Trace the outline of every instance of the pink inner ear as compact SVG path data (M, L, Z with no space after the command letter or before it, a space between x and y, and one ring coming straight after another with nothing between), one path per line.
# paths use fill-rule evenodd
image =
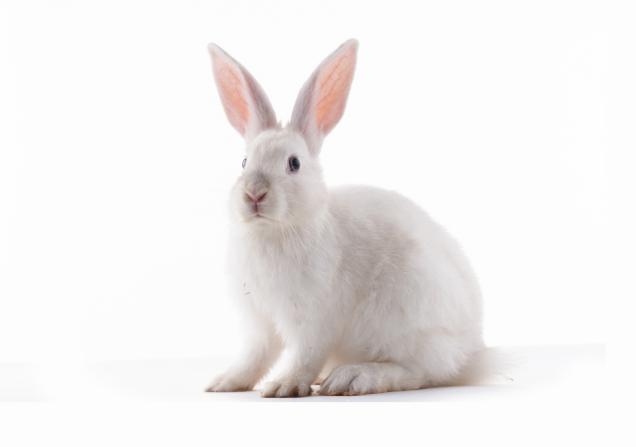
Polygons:
M328 62L320 71L316 83L318 90L318 94L315 111L315 115L317 127L326 134L335 126L342 116L351 84L355 67L355 58L356 48L351 46L341 54L337 55L333 60Z
M245 133L250 114L242 75L237 67L229 63L221 57L214 55L214 68L216 80L225 111L231 124L242 134Z

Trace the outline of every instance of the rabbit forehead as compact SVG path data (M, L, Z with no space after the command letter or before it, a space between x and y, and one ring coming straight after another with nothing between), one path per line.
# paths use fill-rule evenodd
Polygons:
M254 159L260 159L264 160L277 158L288 155L294 154L298 156L305 156L309 154L306 144L302 136L290 129L271 129L261 133L248 144L246 151L248 157Z

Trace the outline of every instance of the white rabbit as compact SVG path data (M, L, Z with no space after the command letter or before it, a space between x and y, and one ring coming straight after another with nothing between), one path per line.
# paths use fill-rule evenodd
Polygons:
M243 135L247 143L244 170L234 186L230 200L233 217L230 255L234 299L239 303L245 317L247 336L245 348L237 362L212 382L207 391L230 391L251 390L265 375L280 356L280 372L262 387L263 397L307 396L324 367L335 366L319 386L320 395L353 395L415 389L456 383L469 369L483 348L481 299L478 283L458 244L417 205L397 193L364 186L351 186L328 189L323 182L319 157L322 140L340 120L344 110L356 63L357 41L349 40L323 61L302 88L294 108L290 124L281 128L261 87L245 69L218 46L209 45L217 87L229 122Z

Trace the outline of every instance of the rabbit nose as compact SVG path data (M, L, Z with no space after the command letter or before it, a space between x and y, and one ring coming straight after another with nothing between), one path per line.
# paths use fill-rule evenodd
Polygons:
M267 194L267 191L263 191L257 194L249 193L251 192L245 191L245 196L247 200L254 203L255 204L262 202L265 198Z

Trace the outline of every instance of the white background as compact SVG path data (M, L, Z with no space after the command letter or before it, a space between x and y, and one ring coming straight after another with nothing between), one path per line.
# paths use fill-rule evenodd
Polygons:
M213 82L205 44L214 40L248 68L265 89L282 121L288 120L298 89L320 61L344 40L353 36L360 41L358 68L344 119L325 142L322 157L328 184L366 183L400 191L424 207L462 242L481 280L486 302L485 337L490 345L572 344L607 341L609 303L618 296L617 272L629 273L629 253L618 259L614 250L624 243L625 220L613 212L613 204L625 205L612 191L633 191L634 181L613 175L630 171L628 163L617 163L617 151L631 147L614 132L632 121L612 108L629 91L616 86L630 53L616 50L632 17L619 3L569 1L499 2L345 2L237 1L209 2L0 2L0 362L56 364L133 359L227 357L237 342L236 315L225 289L226 197L242 163L242 141L226 121Z

